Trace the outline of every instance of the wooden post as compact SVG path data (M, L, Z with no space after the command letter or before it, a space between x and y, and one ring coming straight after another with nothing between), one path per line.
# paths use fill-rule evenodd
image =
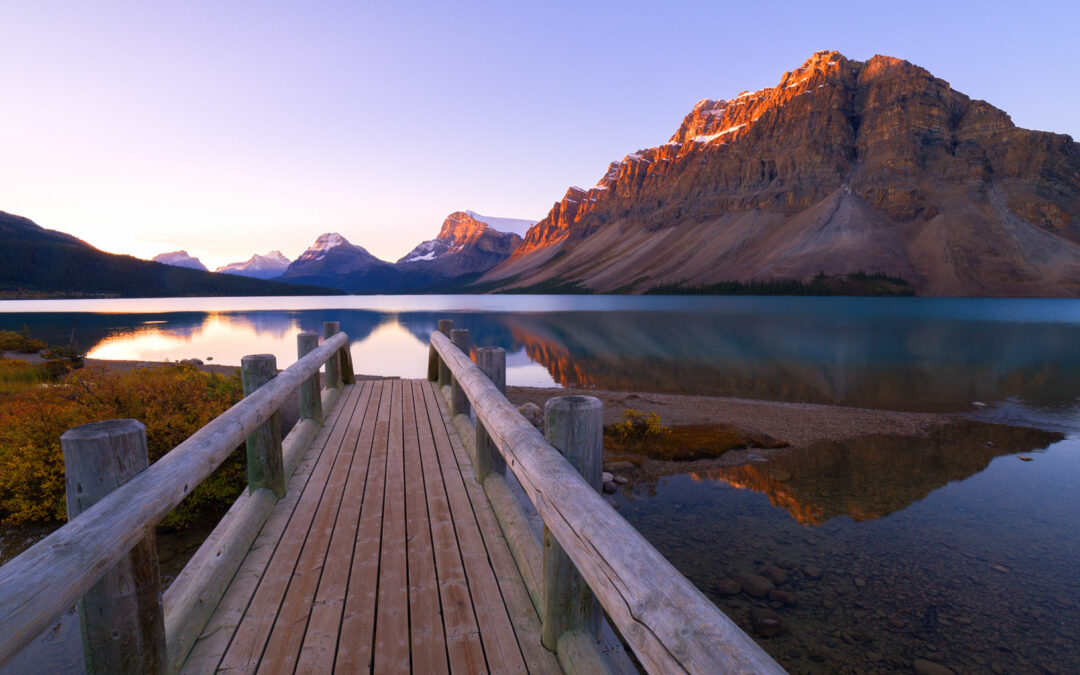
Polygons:
M299 412L300 419L313 419L321 424L324 419L321 397L320 374L317 369L314 374L298 388ZM302 358L318 347L319 337L317 333L311 332L302 332L297 335L298 358Z
M275 411L267 422L263 423L246 438L249 493L265 487L271 490L279 499L285 495L285 482L281 432L281 415L279 411ZM244 396L249 396L276 376L277 372L275 356L267 354L243 356L241 360L242 381Z
M545 525L543 541L543 561L542 644L550 650L555 651L558 640L566 631L584 629L594 636L599 634L601 613L593 594L578 572L569 558ZM598 491L601 487L602 467L602 401L592 396L565 396L549 399L545 406L545 437L550 444L562 453L588 484Z
M167 664L161 585L154 529L150 526L145 537L140 541L88 591L79 604L79 611L86 671L92 675L103 673L165 673ZM60 438L65 461L67 510L70 521L147 467L149 463L144 425L137 420L126 419L93 423L69 429Z
M437 381L440 388L450 384L451 377L449 369L445 362L435 353L439 363ZM438 325L438 331L451 338L453 323L452 320L439 320ZM431 347L431 352L435 352L434 347Z
M470 415L470 404L466 394L457 379L451 376L451 397L450 406L452 416L460 414ZM470 353L471 341L468 329L453 329L451 332L451 341L468 357Z
M343 385L341 373L340 360L334 356L327 360L325 365L326 383L327 388L341 389ZM329 338L339 332L339 323L334 321L324 322L324 338Z
M494 444L481 421L477 418L476 422L475 449L475 456L474 460L476 480L482 484L490 473L505 474L505 462L499 450ZM492 381L504 396L506 392L506 351L500 347L488 347L476 349L476 362L478 366Z

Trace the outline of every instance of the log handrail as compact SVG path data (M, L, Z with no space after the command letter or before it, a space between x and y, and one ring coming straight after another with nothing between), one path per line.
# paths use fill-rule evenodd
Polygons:
M120 559L226 459L260 425L268 420L297 388L319 371L323 364L348 349L349 337L339 332L211 422L101 500L0 568L0 666L10 659L80 599Z
M725 672L785 673L771 657L693 585L595 491L554 447L523 417L476 364L442 332L432 332L430 344L470 402L473 410L547 527L565 551L631 649L650 672L720 673Z

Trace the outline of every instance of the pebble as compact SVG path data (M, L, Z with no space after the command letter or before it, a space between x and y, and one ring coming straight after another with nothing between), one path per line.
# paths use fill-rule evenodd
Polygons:
M925 659L916 659L912 664L912 668L917 675L955 675L955 671L947 667Z
M603 482L602 489L605 494L612 494L616 491L618 486L615 482L611 481Z
M761 568L758 573L772 582L777 585L782 585L787 581L788 575L785 571L774 565L769 564Z
M766 596L774 587L773 582L763 576L747 573L741 573L736 576L736 580L740 583L742 589L752 596L761 598Z
M1006 574L1010 572L1010 570L1004 566L1002 565L997 564L990 566L995 570Z
M785 605L795 605L797 600L794 593L774 588L769 592L768 596L771 600L780 602Z
M742 588L741 584L736 580L728 578L720 582L716 585L715 590L720 593L726 595L736 595L741 592Z
M751 611L751 623L755 632L764 637L771 637L785 632L788 629L782 619L775 613L768 609L756 608Z
M987 407L987 403L979 401L974 401L973 403L972 401L972 406L977 407Z
M822 576L823 572L821 568L816 566L809 566L805 567L803 571L806 576L812 579L818 579Z
M1018 456L1021 461L1029 462L1033 460L1033 458L1029 456Z
M861 578L855 578L854 581L854 585L857 587L862 588L866 586L866 581Z
M535 403L527 402L518 407L517 410L521 415L535 427L541 428L543 424L543 421L541 409Z
M614 474L604 471L602 474L602 483L610 482L614 482Z
M613 482L619 485L624 485L629 483L629 478L623 475L614 475Z

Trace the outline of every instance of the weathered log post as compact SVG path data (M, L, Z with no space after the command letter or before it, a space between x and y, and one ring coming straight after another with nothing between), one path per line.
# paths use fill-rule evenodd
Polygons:
M449 368L443 360L438 355L433 346L430 348L432 353L435 353L438 360L438 370L437 381L440 388L450 384L451 376ZM439 320L438 325L438 331L442 333L447 337L451 337L453 322L452 320Z
M317 369L314 374L298 388L299 414L300 419L313 419L321 424L324 420L324 414L322 408L320 378L320 374ZM314 332L302 332L297 335L298 358L302 358L319 346L319 335Z
M450 406L452 415L463 414L469 416L471 409L470 404L467 396L456 377L451 377L451 397ZM453 329L451 332L451 341L467 356L470 354L471 344L470 334L468 329Z
M602 615L591 590L581 577L570 559L545 525L543 543L542 644L550 650L555 651L560 637L567 631L584 629L594 636L598 634ZM550 444L562 453L590 486L599 491L601 487L602 467L602 401L592 396L565 396L549 399L545 406L545 437Z
M500 452L488 434L482 422L477 418L475 428L475 478L481 485L490 473L505 474L506 464ZM506 392L506 351L500 347L476 348L476 364L496 386L504 396Z
M248 484L249 493L264 487L270 489L279 499L285 495L286 488L281 433L281 415L279 411L275 411L268 420L255 429L246 439ZM276 376L277 372L275 356L267 354L243 356L241 360L241 371L244 396L249 396Z
M327 360L325 365L326 383L327 388L341 389L343 385L340 359L332 357ZM329 321L323 323L324 329L324 338L328 339L339 332L339 322L333 321Z
M89 590L79 604L79 611L86 672L92 675L100 673L166 673L167 661L161 584L154 530L149 528L145 537ZM149 462L144 425L137 420L126 419L93 423L69 429L60 438L65 461L68 519L72 520L148 466Z

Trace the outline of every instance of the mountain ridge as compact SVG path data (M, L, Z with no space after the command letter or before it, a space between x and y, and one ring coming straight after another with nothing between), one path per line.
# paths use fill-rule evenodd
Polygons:
M0 292L20 297L59 296L105 296L136 297L310 295L340 294L337 290L307 285L291 285L190 269L104 252L69 234L44 228L27 218L0 211Z
M659 284L808 278L816 273L841 274L863 270L904 277L923 295L1078 295L1080 286L1080 146L1065 135L1018 129L1003 111L959 93L924 69L899 59L878 55L862 63L825 50L781 77L778 85L727 99L702 99L665 144L636 151L613 163L592 189L571 187L545 218L532 227L513 256L480 279L481 287L502 291L567 284L598 292L640 292Z

